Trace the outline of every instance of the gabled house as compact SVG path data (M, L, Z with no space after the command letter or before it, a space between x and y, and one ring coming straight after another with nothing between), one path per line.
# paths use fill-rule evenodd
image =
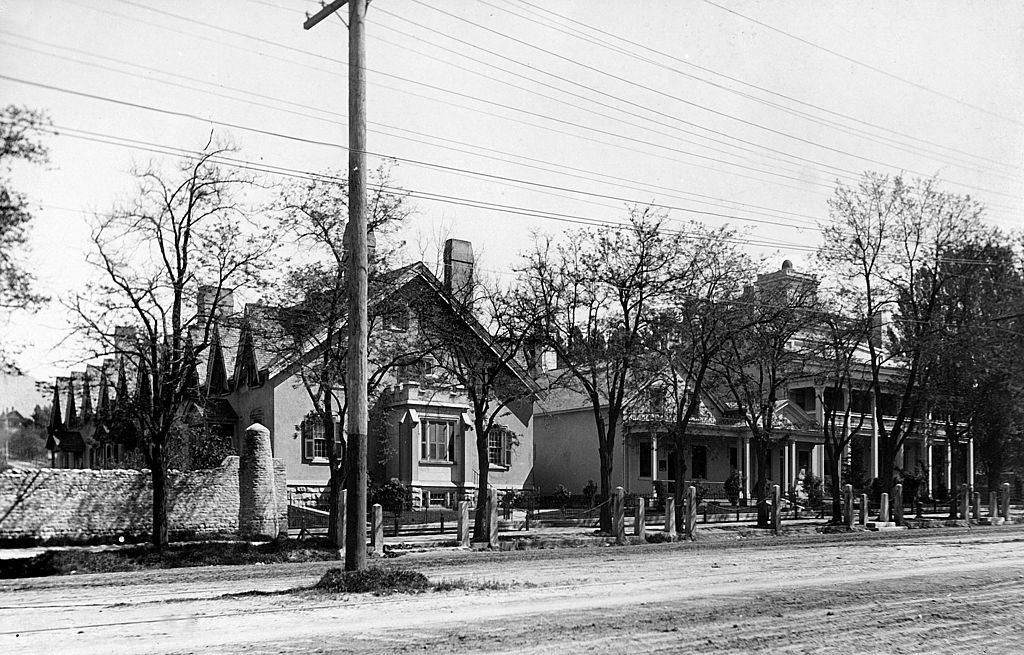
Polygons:
M206 391L202 412L207 426L233 437L237 449L245 427L256 422L270 428L274 457L284 461L293 502L312 505L324 497L329 478L326 439L301 375L301 365L316 353L315 340L301 356L279 346L288 338L278 309L250 303L239 316L226 305L198 374ZM382 381L369 437L370 472L374 483L397 479L412 490L414 506L449 505L473 494L479 472L469 404L464 390L450 379L436 360L445 353L433 353L407 365L395 366ZM490 335L458 301L459 286L472 274L472 256L466 241L461 249L446 248L445 281L438 280L422 262L390 272L393 291L388 304L401 307L381 328L394 336L420 329L420 320L442 321L445 328L490 346ZM532 488L534 443L531 399L510 404L492 438L495 442L488 463L491 485L502 490ZM527 391L535 387L524 371L510 362L507 373Z
M783 396L774 406L773 437L767 478L787 489L807 475L825 478L824 398L843 409L850 407L854 425L859 428L843 456L846 470L860 469L867 480L878 477L880 454L872 404L880 403L887 420L896 413L898 398L885 393L874 399L868 390L868 371L865 364L854 376L863 382L851 393L830 388L823 363L810 354L802 364L802 372L789 377ZM552 389L539 401L534 430L537 446L536 482L542 493L551 493L560 484L575 494L599 478L599 461L593 411L586 395L569 389ZM684 454L687 467L686 482L704 485L716 498L725 498L724 483L735 471L741 478L740 503L751 501L758 470L749 428L724 389L705 389L699 414L690 425L690 451ZM673 444L667 439L671 417L665 414L664 399L656 397L649 382L636 385L619 429L611 484L640 495L651 495L658 480L677 483ZM897 468L908 471L927 470L926 491L931 497L952 483L951 459L942 429L923 416L897 456ZM788 259L779 270L759 276L750 293L758 288L781 289L807 289L817 284L814 277L794 270ZM973 471L973 446L969 441L965 447L965 470ZM895 382L902 373L896 366L885 369L884 377ZM556 361L541 378L551 380L559 378ZM808 333L797 338L814 340L815 335Z

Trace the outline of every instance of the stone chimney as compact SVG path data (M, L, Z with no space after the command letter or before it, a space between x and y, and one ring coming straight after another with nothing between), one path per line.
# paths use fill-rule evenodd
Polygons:
M212 312L215 317L220 318L233 313L234 309L233 294L232 290L222 288L218 294L217 286L213 285L200 285L197 295L197 311L202 320Z
M457 239L446 239L443 256L444 270L444 288L463 304L468 304L472 298L474 261L473 257L472 244L468 241Z

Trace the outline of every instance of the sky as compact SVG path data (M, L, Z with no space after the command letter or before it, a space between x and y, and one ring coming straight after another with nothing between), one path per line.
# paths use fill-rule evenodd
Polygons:
M1024 225L1024 2L840 2L722 0L612 1L596 0L373 0L367 14L368 146L371 167L389 159L394 182L411 192L414 211L403 231L408 259L436 259L439 240L449 236L471 240L483 272L506 277L536 233L557 235L587 222L621 223L628 202L660 204L679 225L691 219L740 229L751 253L773 267L787 257L801 266L810 262L836 181L851 183L864 171L939 177L944 188L980 199L992 224L1011 230ZM52 154L46 166L15 165L12 183L35 203L29 264L52 303L35 313L0 317L0 336L27 373L44 379L69 370L81 353L62 305L98 275L87 263L91 217L133 196L132 165L174 159L153 150L201 148L212 133L235 142L243 160L305 173L344 170L347 164L347 10L306 32L301 23L319 4L302 0L224 0L220 2L133 0L3 0L0 4L0 97L4 102L48 110L59 135L45 135Z

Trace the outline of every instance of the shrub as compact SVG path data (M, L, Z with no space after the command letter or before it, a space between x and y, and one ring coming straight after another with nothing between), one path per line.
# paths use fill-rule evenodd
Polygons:
M804 491L807 495L808 507L820 507L823 500L823 482L821 478L812 474L807 474L804 479L803 484Z
M368 501L370 505L379 504L386 510L392 512L400 512L410 510L412 506L412 495L410 490L395 477L386 482L378 485L372 485L368 492Z
M345 571L337 568L329 569L315 585L315 589L335 593L372 593L378 595L394 593L412 593L426 591L432 587L425 575L416 571L405 569L392 569L380 567L370 567L360 571Z
M733 469L724 483L724 488L727 498L732 506L738 506L743 479L743 477L739 470Z
M572 494L564 485L558 484L553 495L556 502L563 507L570 502Z

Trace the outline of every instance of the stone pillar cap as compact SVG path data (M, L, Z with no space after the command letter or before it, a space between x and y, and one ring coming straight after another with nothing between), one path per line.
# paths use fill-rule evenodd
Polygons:
M270 430L268 428L257 422L246 428L246 432L255 432L265 434L270 434Z

